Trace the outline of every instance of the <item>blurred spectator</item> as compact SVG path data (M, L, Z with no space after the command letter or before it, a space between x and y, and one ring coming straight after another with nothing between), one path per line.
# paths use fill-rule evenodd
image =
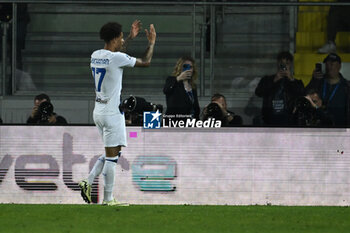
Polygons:
M207 120L209 118L216 118L214 119L219 120L222 122L222 126L235 126L242 125L243 123L242 117L228 110L227 107L226 99L224 95L218 93L213 95L211 99L211 103L203 109L202 118L203 120Z
M327 20L327 41L318 51L318 53L335 53L336 51L336 46L335 41L337 32L342 30L346 31L350 31L350 6L331 6L329 10L329 14ZM338 0L338 2L348 2L348 0Z
M327 112L325 106L324 106L321 98L315 89L308 89L305 97L299 97L296 101L295 106L293 112L293 121L294 125L301 126L332 126L333 124L331 118Z
M16 86L17 90L21 90L28 91L30 90L33 91L37 89L30 74L27 72L21 71L23 70L16 69L15 73L16 75Z
M3 122L1 118L0 119L0 124L4 123Z
M11 20L12 16L12 3L1 3L0 6L0 21L3 22L9 22Z
M311 89L315 89L321 98L323 103L335 126L348 126L350 122L349 120L350 114L350 85L348 81L344 78L340 72L341 66L341 59L338 55L334 53L330 53L324 60L326 70L325 74L318 70L314 70L312 79L306 88L307 90Z
M262 116L263 124L268 125L275 125L284 126L288 125L292 123L292 114L294 107L294 101L300 96L304 96L304 87L302 81L294 79L293 74L293 56L288 52L280 52L277 57L277 73L273 75L265 76L261 79L255 91L256 95L263 98L262 112Z
M22 51L25 47L25 39L27 31L27 26L30 21L30 18L27 9L27 4L22 3L24 4L17 4L17 19L16 38L16 42L17 48L16 52L17 62L17 67L18 69L22 69ZM12 3L1 3L0 6L0 21L5 22L10 22L12 19ZM12 46L12 29L11 26L8 30L8 40L9 48L13 47Z
M166 102L167 106L166 115L173 115L180 114L184 116L189 116L193 118L199 119L200 110L196 88L197 70L196 66L195 61L191 56L187 56L179 58L174 69L172 75L167 78L163 91L166 96Z
M56 114L57 113L53 112L54 108L52 104L51 103L49 96L43 93L36 96L35 95L34 102L34 106L31 115L27 120L27 124L39 124L60 125L67 125L67 122L65 118Z

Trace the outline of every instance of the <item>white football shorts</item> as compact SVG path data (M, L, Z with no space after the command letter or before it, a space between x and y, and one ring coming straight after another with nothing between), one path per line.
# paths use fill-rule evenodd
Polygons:
M103 141L105 147L108 147L127 146L126 135L125 117L121 114L107 115L103 115L93 114L93 119L98 129Z

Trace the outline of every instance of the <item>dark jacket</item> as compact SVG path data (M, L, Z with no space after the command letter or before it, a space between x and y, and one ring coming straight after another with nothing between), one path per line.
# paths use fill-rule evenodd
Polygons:
M166 101L167 107L166 114L169 115L181 114L185 115L189 115L193 113L193 118L199 119L200 110L197 93L196 89L192 89L193 96L193 100L192 102L184 87L183 82L177 82L176 77L170 76L166 79L166 82L164 86L163 91L166 96Z
M323 88L325 80L325 77L324 77L320 79L314 78L313 77L308 85L307 84L306 90L308 90L312 89L316 90L324 103L325 103L325 100L323 98ZM350 82L348 81L340 74L340 85L344 85L345 89L347 93L346 97L347 101L346 108L346 123L348 127L350 124ZM336 126L344 126L342 125L338 125L335 123Z
M288 116L287 115L286 124L292 123L292 112L294 107L294 103L297 98L304 95L304 88L303 84L301 80L296 80L292 81L287 78L283 78L276 82L273 82L275 75L271 75L269 76L264 76L260 81L255 91L256 96L263 98L262 113L262 117L265 124L272 125L278 125L272 120L273 110L273 105L272 101L277 91L280 89L281 85L284 85L284 90L283 94L285 98L286 102L286 108Z
M33 119L31 116L27 119L27 124L34 125L36 124L41 125L66 125L68 124L65 118L56 114L57 113L53 113L54 116L55 114L56 119L56 123L52 124L49 124L46 120L42 120L40 115L36 115Z

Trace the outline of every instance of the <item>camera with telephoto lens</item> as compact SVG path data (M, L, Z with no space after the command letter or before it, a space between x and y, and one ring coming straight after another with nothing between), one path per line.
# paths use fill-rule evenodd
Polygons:
M150 102L147 102L144 98L131 95L129 98L123 100L119 106L119 110L126 113L126 116L130 116L132 120L132 125L142 125L143 117L143 112L153 112L158 110L161 114L163 111L163 106L159 104L154 104Z
M309 101L309 100L304 97L298 97L300 98L296 99L295 105L294 120L296 124L301 126L303 125L305 126L312 125L315 117L315 112L316 110Z
M163 110L163 106L159 104L154 104L150 102L147 102L144 98L131 95L128 99L123 100L119 107L122 112L131 112L142 113L146 111L155 111L159 110L159 112L162 112Z
M225 118L222 111L220 107L217 103L210 103L206 108L206 112L204 116L204 120L206 120L210 118L214 118L215 120L219 120L223 122L225 119Z
M53 111L54 109L53 105L49 102L47 101L45 101L41 103L38 108L39 119L39 123L48 123L49 121L49 117L53 115Z

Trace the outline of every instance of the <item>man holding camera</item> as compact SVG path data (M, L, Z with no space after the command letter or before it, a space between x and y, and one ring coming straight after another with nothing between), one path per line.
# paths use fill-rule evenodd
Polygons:
M228 110L227 107L226 99L224 95L218 93L213 95L211 99L211 103L206 107L203 109L202 118L203 120L207 120L209 118L216 118L214 119L219 120L222 122L222 126L226 127L230 127L242 125L243 123L242 117Z
M272 75L264 76L260 81L255 91L256 96L263 98L262 115L262 119L265 125L286 126L291 124L293 108L294 108L294 102L297 97L304 95L304 87L302 81L294 79L292 70L293 64L293 56L288 52L280 52L277 57L277 70L276 74Z
M293 125L298 126L332 126L333 124L332 120L324 106L321 98L318 93L316 89L308 89L306 92L306 96L297 98L295 102L295 106L293 112Z
M314 70L312 79L305 89L313 89L317 90L318 94L321 98L324 106L335 126L340 126L342 127L350 125L350 85L348 81L344 78L340 72L341 66L341 58L335 53L331 53L324 59L323 63L325 64L325 74L323 74L321 69L316 69Z
M67 121L64 117L60 116L53 112L53 106L51 103L49 96L43 93L36 96L35 95L34 102L34 106L32 110L32 112L30 116L27 120L27 124L39 124L58 125L67 125Z

